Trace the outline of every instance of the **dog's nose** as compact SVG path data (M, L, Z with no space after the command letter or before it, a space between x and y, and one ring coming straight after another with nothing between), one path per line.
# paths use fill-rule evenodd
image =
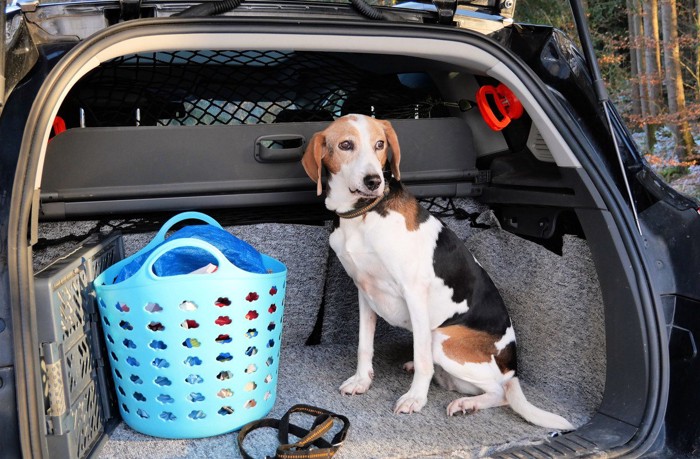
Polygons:
M365 185L369 190L373 191L377 189L380 185L381 183L381 178L379 175L375 174L370 174L372 175L366 175L363 180Z

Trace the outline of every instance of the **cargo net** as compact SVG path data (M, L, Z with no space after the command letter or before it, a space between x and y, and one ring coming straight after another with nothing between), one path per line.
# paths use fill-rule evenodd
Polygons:
M104 63L87 75L74 87L59 113L70 127L89 126L259 124L304 121L328 121L348 113L358 113L388 119L425 118L447 116L446 106L441 100L438 92L426 75L421 73L379 74L355 66L338 54L284 51L181 51L127 55Z

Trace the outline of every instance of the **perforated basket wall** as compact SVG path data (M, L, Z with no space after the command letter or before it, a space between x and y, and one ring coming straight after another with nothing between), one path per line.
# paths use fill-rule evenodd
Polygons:
M71 91L59 113L72 128L79 124L79 114L82 110L86 126L257 124L297 121L325 121L349 113L360 113L381 118L425 118L445 115L445 108L437 90L432 85L414 84L421 79L415 75L381 74L361 68L339 54L285 51L187 51L146 53L124 56L104 63L84 77Z
M256 274L241 272L224 272L221 263L216 273L183 275L160 278L156 281L138 277L140 272L120 283L110 284L123 264L114 265L94 281L121 413L125 422L135 430L150 435L168 438L194 438L217 435L238 429L248 422L266 416L275 402L286 282L286 268L274 259L264 256L262 261L270 274Z

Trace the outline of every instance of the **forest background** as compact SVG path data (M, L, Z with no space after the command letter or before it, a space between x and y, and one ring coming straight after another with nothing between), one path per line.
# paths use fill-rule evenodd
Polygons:
M700 0L583 0L600 66L611 97L624 118L645 158L663 178L683 193L700 198ZM559 0L519 0L516 5L516 21L552 25L564 31L571 37L577 37L569 3Z

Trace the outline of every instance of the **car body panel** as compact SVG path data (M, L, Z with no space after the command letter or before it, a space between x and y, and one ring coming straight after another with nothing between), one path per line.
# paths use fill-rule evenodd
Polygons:
M654 176L640 156L619 118L613 116L612 125L621 140L621 157L617 156L608 132L606 119L593 87L593 80L582 56L562 34L550 27L516 25L496 28L489 38L461 31L460 39L480 41L480 46L492 46L494 59L503 61L483 68L494 76L503 76L508 71L530 84L528 91L537 91L560 129L561 141L572 147L572 156L560 156L560 165L587 172L583 177L597 193L590 197L590 208L576 209L579 219L589 228L612 228L615 234L597 252L597 265L618 264L618 272L625 272L639 306L637 318L620 313L607 319L616 362L648 377L633 388L616 379L608 380L609 395L591 427L582 429L580 435L612 453L637 455L650 449L664 428L674 444L657 446L660 456L692 447L692 433L683 427L689 415L680 408L698 395L678 389L684 378L697 378L698 356L688 350L683 330L700 333L694 311L700 299L696 277L699 261L688 260L687 253L697 245L700 221L696 202L678 195L654 181ZM95 56L83 57L73 46L84 51L102 41L103 60L119 54L118 49L106 51L105 41L139 37L139 33L184 38L198 31L242 34L273 27L293 31L300 36L330 34L353 28L357 37L385 36L399 41L408 36L436 37L448 31L438 26L357 23L348 9L318 9L315 14L328 14L334 10L342 19L292 21L268 19L250 20L252 9L236 18L183 20L173 19L145 19L119 24L87 39L86 35L103 29L111 23L105 12L118 6L113 2L88 5L46 5L24 13L31 36L45 41L36 47L32 41L29 48L36 50L36 63L15 88L0 119L0 243L0 317L12 317L12 325L0 330L0 366L7 373L17 372L18 387L0 386L0 400L18 400L22 449L27 457L42 457L47 453L38 449L37 418L31 414L39 404L38 396L20 375L28 374L36 360L32 327L38 319L18 306L31 303L31 269L27 261L38 218L37 192L26 185L40 183L41 160L37 155L44 147L53 113L42 108L57 106L51 86L66 85L64 71L81 65L84 71L100 62ZM621 279L603 279L611 303L617 301L615 286ZM630 204L639 208L644 236L638 235ZM631 185L631 203L618 165L621 158ZM651 344L644 353L635 353L628 342L643 343L647 339ZM668 382L675 388L664 427ZM634 325L632 334L622 339L616 327ZM18 410L4 408L0 412L6 422L14 422L11 413ZM597 441L604 427L610 430L607 443ZM17 132L26 131L23 145ZM625 406L630 395L637 403ZM673 344L669 364L669 335ZM449 32L451 40L458 40L456 33ZM59 12L70 17L53 17Z

